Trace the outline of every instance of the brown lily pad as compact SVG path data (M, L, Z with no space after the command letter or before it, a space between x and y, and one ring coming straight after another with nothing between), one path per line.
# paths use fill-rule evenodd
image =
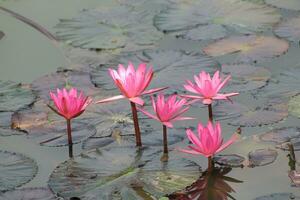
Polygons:
M220 56L230 54L236 54L236 61L245 62L253 62L264 61L281 55L287 51L289 47L289 43L284 40L279 39L275 37L248 35L243 36L233 36L218 41L207 46L203 49L205 53L211 56Z
M22 132L14 130L11 129L11 120L13 113L14 112L0 112L0 136L5 136L18 135L23 134Z
M249 162L249 167L255 167L268 165L272 163L276 160L278 154L276 150L270 149L259 149L252 151L248 154Z

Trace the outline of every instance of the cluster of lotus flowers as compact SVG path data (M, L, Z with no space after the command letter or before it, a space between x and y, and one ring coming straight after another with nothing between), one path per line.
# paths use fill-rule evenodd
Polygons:
M186 129L186 135L192 144L187 147L189 149L180 149L180 151L191 154L203 155L208 158L212 158L217 153L225 149L237 140L238 137L236 133L224 144L221 132L221 126L219 122L213 122L212 109L211 103L215 100L231 100L228 98L239 94L237 93L231 93L225 94L219 93L229 80L231 76L227 76L223 81L218 70L216 71L212 78L208 72L202 71L198 76L194 75L194 82L187 80L184 88L194 95L171 95L167 98L163 93L159 93L156 98L151 96L152 105L154 114L150 113L143 108L144 102L141 96L151 94L165 90L167 87L158 88L146 90L152 80L154 72L151 67L148 70L145 63L140 64L136 70L131 62L126 69L121 63L118 67L119 70L109 69L109 74L120 91L121 95L116 96L95 102L98 103L104 103L113 101L124 98L130 101L135 130L136 142L136 146L142 146L142 141L138 121L137 109L149 117L158 121L163 125L163 137L164 153L168 153L167 140L167 128L173 128L173 123L178 120L186 120L194 118L181 116L189 109L191 104L199 101L208 106L209 120L206 126L203 126L201 122L198 123L198 135L195 135L191 129ZM64 117L67 122L69 149L69 156L73 158L72 146L71 123L71 119L77 117L83 113L88 105L92 102L92 98L84 96L82 92L78 94L77 89L73 88L68 91L65 89L57 89L57 94L50 92L50 96L54 103L56 109L51 107L56 113Z

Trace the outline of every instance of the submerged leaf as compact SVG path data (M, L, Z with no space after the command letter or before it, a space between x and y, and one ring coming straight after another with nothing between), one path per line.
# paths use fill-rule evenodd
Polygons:
M230 54L236 54L236 61L243 62L254 62L263 61L274 57L279 56L287 51L289 47L289 43L287 41L279 39L275 37L265 36L246 35L242 36L233 36L220 40L205 47L203 50L205 53L211 56L220 56Z
M5 191L11 190L22 185L23 185L28 182L34 178L37 172L37 166L35 162L30 158L18 153L16 153L5 151L0 151L0 191L4 192Z
M6 192L2 194L0 194L0 200L57 200L57 199L51 191L47 188L39 187L41 188L29 188L19 189L11 191Z
M294 18L290 18L286 20L279 23L275 28L274 32L277 36L288 39L289 41L298 42L300 41L300 27L299 29L300 23L300 17L296 17ZM297 1L299 4L299 10L300 8L300 2L298 1Z
M278 155L277 151L272 149L259 149L252 151L248 154L249 162L249 166L251 167L264 166L273 163L276 159Z
M182 51L162 50L156 51L141 51L134 53L122 55L114 59L107 65L96 68L91 74L92 79L93 83L99 87L104 89L109 90L116 88L110 76L107 75L108 68L117 68L119 63L123 64L126 66L128 65L128 61L130 61L136 66L142 62L144 62L153 67L154 77L150 85L151 88L161 87L166 86L161 83L168 83L171 92L184 91L183 85L186 79L192 79L194 74L198 73L202 70L209 72L213 72L219 68L219 64L210 57L201 54L195 53L187 53Z
M266 3L279 8L283 8L286 9L299 11L300 9L300 2L297 0L265 0Z
M35 100L35 96L31 90L20 84L15 83L10 81L0 81L0 97L1 95L0 102L0 110L1 112L8 111L16 111L27 107L32 104Z
M213 24L220 27L215 29L217 35L221 35L224 31L221 27L224 26L230 29L233 29L245 33L260 31L267 29L280 20L280 15L276 9L263 5L255 4L250 2L238 0L221 0L223 1L215 0L178 0L154 17L154 25L160 30L166 32L170 32L194 29L203 26L207 26L207 24Z

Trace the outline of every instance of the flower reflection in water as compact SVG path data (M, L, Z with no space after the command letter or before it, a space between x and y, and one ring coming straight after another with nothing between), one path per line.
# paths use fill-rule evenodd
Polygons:
M202 173L198 180L191 185L187 187L182 191L176 192L167 196L171 200L224 200L231 199L236 200L230 193L235 192L233 188L228 183L240 183L244 182L236 179L225 175L233 169L228 167L216 167L212 166Z

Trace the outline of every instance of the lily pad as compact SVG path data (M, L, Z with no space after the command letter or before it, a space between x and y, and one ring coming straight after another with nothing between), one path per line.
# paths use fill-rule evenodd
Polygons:
M300 200L300 197L293 195L295 194L289 193L275 193L273 194L267 195L255 198L254 200L284 200L282 199L287 200Z
M299 11L300 9L300 2L297 0L283 0L285 1L281 0L265 0L266 3L276 7L286 9Z
M276 9L267 6L239 0L226 0L222 1L214 0L178 0L170 5L167 9L164 10L154 17L154 25L160 30L166 32L171 32L197 28L204 25L211 24L220 26L224 26L227 28L236 30L240 32L246 33L260 31L267 29L280 20L280 15ZM222 35L223 29L219 28L220 32Z
M217 164L226 166L231 167L241 167L245 166L243 164L245 160L246 159L242 156L235 154L231 154L227 155L218 155L214 157L214 160Z
M0 41L5 35L3 31L2 31L0 31Z
M0 194L0 200L57 200L57 199L51 191L47 188L44 188L40 187L42 188L29 188L19 189L11 191L6 192L2 194Z
M87 49L105 50L122 48L133 49L145 48L154 45L163 35L153 27L149 16L140 10L136 10L132 7L119 5L120 6L113 6L105 8L93 9L86 9L81 11L78 16L71 19L67 19L61 20L59 24L55 27L58 29L57 35L59 39L66 41L72 45L72 46Z
M38 169L36 163L30 158L18 153L16 153L5 151L0 151L0 191L3 192L14 189L15 188L21 186L30 181L34 178L36 174Z
M48 184L52 191L56 193L57 195L65 198L76 197L82 197L88 193L93 193L98 190L105 191L101 189L108 187L121 179L126 179L131 177L135 172L134 166L135 162L136 152L135 148L113 148L111 149L94 150L75 157L74 160L69 160L60 164L53 172L50 176Z
M296 17L294 18L290 18L286 20L281 22L275 27L274 32L277 36L288 39L289 41L298 42L300 41L300 27L299 29L300 23L300 17ZM298 0L297 2L299 5L299 10L300 8L300 4Z
M291 143L294 149L294 151L300 151L300 138L293 138L288 141L290 142L286 142L276 145L276 148L282 149L283 150L288 151L290 150L289 146Z
M11 120L13 112L0 112L0 136L4 136L19 135L23 134L22 132L14 130L11 129Z
M195 53L187 53L182 51L162 50L157 51L140 51L135 53L122 55L112 60L109 64L95 69L91 74L92 79L93 83L99 87L108 90L115 89L114 84L110 76L107 75L107 69L111 67L116 68L119 63L123 64L127 66L129 60L136 66L142 62L148 63L148 66L152 66L155 73L155 75L150 85L151 88L160 87L165 86L161 83L167 83L170 88L167 92L184 91L183 85L186 79L191 79L195 73L199 73L202 69L208 72L213 72L219 68L219 64L210 57L201 54Z
M300 95L298 95L296 96L291 98L291 99L288 104L288 109L290 114L296 117L300 118L300 108L299 104L300 100Z
M233 91L240 92L248 91L264 87L267 83L267 82L271 77L271 73L268 69L261 67L256 67L252 65L246 64L234 64L230 65L222 65L222 72L225 74L230 74L232 78L227 87L229 91Z
M300 137L300 129L295 127L284 127L276 129L267 132L259 136L262 141L271 142L275 142L273 143L279 144L290 141L292 139Z
M236 61L241 62L253 62L264 61L281 55L287 51L289 47L289 43L287 41L276 38L277 37L265 36L246 35L242 36L233 36L220 40L205 47L203 50L205 53L211 56L220 56L230 54L236 54Z
M66 122L54 122L47 125L33 127L28 131L28 135L27 137L36 141L40 144L46 146L52 147L67 146L68 144L68 138L66 130ZM96 134L96 130L94 126L93 125L89 125L80 122L74 121L71 126L72 128L72 132L73 144L75 144L79 143Z
M178 33L177 35L185 39L197 41L206 40L214 40L223 38L226 36L227 36L228 31L222 26L214 24L208 24L210 25L205 25L186 31L181 32L183 33Z
M248 154L249 162L249 166L251 167L255 167L268 165L272 163L276 160L278 154L276 150L270 149L258 149L253 151L252 151Z
M0 97L1 95L0 102L0 111L2 112L7 111L11 111L13 112L27 107L32 104L35 100L35 96L31 90L27 88L23 85L19 84L9 81L0 81Z
M64 87L69 88L74 87L81 91L83 91L87 96L91 96L96 94L101 90L96 88L95 88L93 84L91 82L89 73L81 70L80 70L59 69L57 72L47 75L41 77L37 79L32 82L32 89L37 93L39 97L47 101L50 99L49 92L50 91L54 91L58 88L62 88Z
M213 107L213 115L218 121L221 120L225 120L235 118L237 118L243 114L241 113L243 113L249 110L247 106L240 104L236 102L219 102L214 106Z

